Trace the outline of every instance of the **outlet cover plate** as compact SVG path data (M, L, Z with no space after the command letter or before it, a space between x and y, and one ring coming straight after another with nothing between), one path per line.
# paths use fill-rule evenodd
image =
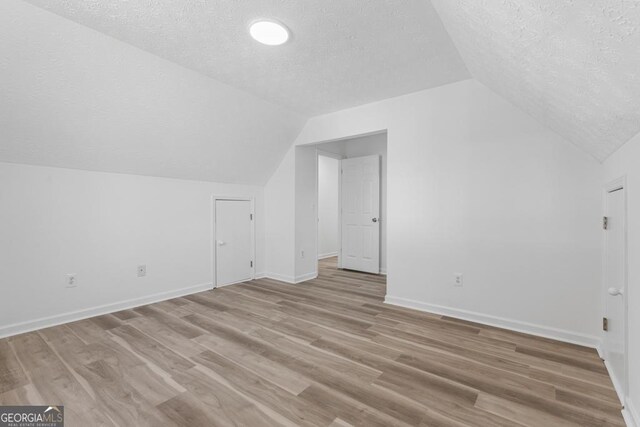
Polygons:
M137 268L137 275L138 277L142 277L146 276L146 265L139 265Z
M461 273L454 273L454 286L457 287L462 287L463 285L463 274Z
M66 287L69 288L74 288L78 286L77 284L77 280L76 273L65 274L65 279Z

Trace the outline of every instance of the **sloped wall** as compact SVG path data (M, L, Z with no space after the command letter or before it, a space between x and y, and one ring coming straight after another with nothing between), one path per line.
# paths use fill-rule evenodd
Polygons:
M54 14L18 0L0 1L0 143L0 161L206 181L263 185L275 169L304 124L305 119L283 108L199 74Z

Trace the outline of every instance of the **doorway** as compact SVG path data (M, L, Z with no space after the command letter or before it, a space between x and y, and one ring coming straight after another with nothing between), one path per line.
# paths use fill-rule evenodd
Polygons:
M627 350L627 255L626 241L627 237L626 220L626 181L622 179L609 184L605 190L605 216L603 222L603 227L605 235L604 268L604 283L603 356L615 387L623 404L627 391L627 375L628 371Z
M255 274L254 259L254 217L252 200L248 199L214 198L214 273L215 287L224 286L253 279Z
M341 156L330 153L318 152L318 260L338 257L340 245L339 239L340 233L340 170Z
M317 253L320 260L338 257L332 261L340 268L376 274L386 274L386 160L387 136L386 132L317 144L315 146L317 158Z

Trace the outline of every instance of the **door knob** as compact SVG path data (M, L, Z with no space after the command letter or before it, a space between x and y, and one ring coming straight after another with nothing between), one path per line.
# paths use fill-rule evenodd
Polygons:
M376 223L378 220L377 218L372 218L372 222Z
M222 246L226 244L224 241L218 240L217 243L218 246Z
M623 290L617 288L611 287L608 290L609 295L614 296L623 295Z

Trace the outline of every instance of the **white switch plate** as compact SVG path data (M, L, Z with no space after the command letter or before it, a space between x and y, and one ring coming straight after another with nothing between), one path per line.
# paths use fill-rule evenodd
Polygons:
M77 287L77 280L76 273L70 273L65 276L66 282L66 287L68 288L72 288Z
M137 268L137 275L138 277L142 277L146 276L146 265L139 265Z
M461 273L454 273L454 286L457 287L462 287L463 285L463 274Z

